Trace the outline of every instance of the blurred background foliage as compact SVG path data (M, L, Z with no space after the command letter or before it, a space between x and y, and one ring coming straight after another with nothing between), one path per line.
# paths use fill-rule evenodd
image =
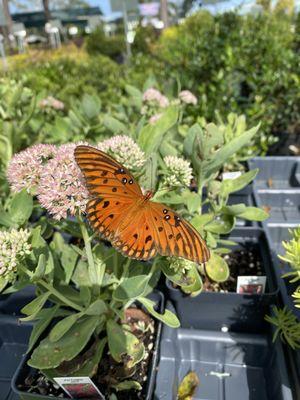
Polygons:
M181 89L189 89L198 97L198 105L184 110L191 123L200 117L209 122L226 121L229 114L244 115L250 127L261 121L259 142L253 144L253 154L263 154L288 148L289 142L298 144L300 135L300 65L299 61L300 41L300 16L278 11L274 12L266 11L256 15L250 14L243 16L233 12L214 16L205 11L200 11L185 19L181 24L167 28L161 33L151 27L138 27L132 49L133 54L128 64L124 62L124 42L120 33L110 37L105 36L102 30L98 29L85 38L83 46L79 49L74 45L64 46L58 50L47 51L31 50L25 54L9 57L9 70L2 73L2 84L21 86L31 93L30 98L53 96L64 103L64 109L58 113L47 113L46 124L56 126L59 119L68 115L85 94L97 97L103 113L110 113L120 121L138 121L141 117L141 110L133 105L126 87L130 85L142 91L153 86L170 98L176 98ZM41 139L40 125L32 120L40 113L36 108L29 119L39 132L28 134L26 146ZM25 113L22 103L18 112ZM24 147L22 140L16 150ZM1 97L0 103L6 102L5 97Z

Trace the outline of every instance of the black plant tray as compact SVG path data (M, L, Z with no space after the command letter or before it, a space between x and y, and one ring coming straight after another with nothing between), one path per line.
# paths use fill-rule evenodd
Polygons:
M160 358L155 391L154 400L173 400L177 398L178 386L185 375L191 371L195 371L199 379L200 383L192 400L293 400L292 392L282 347L280 342L271 345L269 335L227 333L211 331L182 329L172 330L164 325L161 343Z
M255 199L257 206L262 208L269 212L270 216L264 223L270 226L297 227L300 223L300 190L294 191L294 192L282 190L269 190L255 190Z
M21 309L35 298L35 290L34 286L30 285L17 292L10 294L4 295L0 295L0 314L14 315L19 316L21 315Z
M18 399L13 394L11 390L11 379L21 360L23 355L26 351L29 338L32 327L32 324L20 324L17 318L7 315L0 315L0 400L7 400Z
M248 161L249 169L259 168L259 172L254 181L254 189L260 190L263 189L295 190L300 189L300 157L291 157L280 156L276 157L256 157Z
M234 249L241 248L249 243L258 247L262 262L267 278L266 292L263 294L248 294L203 292L195 297L188 296L178 289L174 289L171 284L167 282L168 297L173 303L183 328L205 329L212 330L220 330L225 328L230 331L254 333L263 332L269 327L263 317L269 312L270 305L277 303L277 295L278 291L269 249L265 234L263 230L258 228L238 228L230 234L229 239L234 241L238 244Z
M25 392L19 390L18 386L23 383L26 378L30 373L31 367L27 365L27 361L30 357L31 353L23 357L13 377L11 384L12 389L16 397L25 400L29 400L46 399L44 400L63 399L68 400L69 398L67 395L63 397L43 396L43 395ZM159 353L159 349L161 337L162 323L159 321L157 321L156 328L156 335L155 344L153 352L152 359L150 363L149 368L147 383L145 394L145 400L152 400L153 396L154 387L156 378L157 368ZM164 297L162 293L156 290L148 296L152 300L156 302L157 306L157 311L163 314L165 305L164 304ZM0 391L0 399L2 400L1 395ZM26 345L25 350L26 352Z

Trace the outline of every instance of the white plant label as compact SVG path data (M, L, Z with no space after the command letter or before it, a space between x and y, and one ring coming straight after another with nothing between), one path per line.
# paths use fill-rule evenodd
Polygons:
M265 292L266 282L266 276L238 276L237 283L237 293L242 294L262 294Z
M230 180L235 179L242 175L241 171L235 171L231 172L224 172L222 175L222 179L225 180L232 179Z
M100 391L92 381L89 377L58 377L54 378L55 382L72 398L81 399L105 400L105 398Z

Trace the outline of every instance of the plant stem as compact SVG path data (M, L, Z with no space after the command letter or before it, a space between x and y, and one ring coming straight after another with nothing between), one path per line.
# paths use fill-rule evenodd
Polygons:
M46 282L42 280L37 283L39 284L45 288L54 296L60 300L67 305L76 310L82 312L84 311L84 308L83 308L72 301L68 299L51 285Z
M61 293L53 287L53 286L42 279L41 279L37 281L37 285L41 285L42 286L46 289L54 296L63 302L64 304L81 312L85 310L77 304L67 298ZM31 271L27 270L27 268L22 266L23 265L19 265L19 269L23 271L26 275L32 278L33 274Z
M131 259L129 258L128 258L124 266L122 277L122 278L126 278L128 275L129 271L129 267L131 263Z
M78 217L79 224L84 242L88 263L89 268L89 272L93 286L93 291L95 295L99 295L100 291L98 280L98 275L97 270L92 252L91 241L85 224L82 218L81 214L79 214Z

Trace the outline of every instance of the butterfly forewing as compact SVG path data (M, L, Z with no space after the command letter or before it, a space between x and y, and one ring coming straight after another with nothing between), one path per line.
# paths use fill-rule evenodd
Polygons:
M142 193L140 187L127 169L107 154L93 147L80 145L75 148L75 158L84 176L88 191L93 195L115 197L133 197L137 196L141 197Z

